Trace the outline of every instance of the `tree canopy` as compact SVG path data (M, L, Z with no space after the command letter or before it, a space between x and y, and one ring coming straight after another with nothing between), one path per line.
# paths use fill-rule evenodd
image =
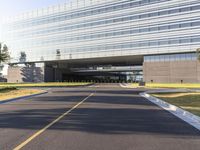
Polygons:
M199 48L195 51L197 51L197 55L199 62L200 60L200 48Z
M5 44L0 43L0 64L2 62L6 62L10 59L10 55L9 54L7 45Z

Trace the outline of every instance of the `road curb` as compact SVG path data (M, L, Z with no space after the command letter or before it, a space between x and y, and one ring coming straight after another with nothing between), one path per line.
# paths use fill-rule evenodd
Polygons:
M1 101L0 100L0 104L8 103L9 102L16 101L24 99L30 98L41 95L48 93L49 92L45 91L40 93L24 96L18 97L17 98L13 98Z
M157 105L171 113L179 118L184 121L191 125L200 131L200 117L197 116L191 113L176 106L168 103L162 100L152 96L150 94L143 92L145 93L140 93L140 97L141 96L147 99L153 103Z
M126 88L132 89L136 87L130 87L131 84L125 83L120 83L119 85L121 86L119 87Z
M91 84L83 85L75 85L61 86L17 86L17 88L67 88L80 87L86 87L94 84L92 82Z
M119 83L120 87L124 88L128 88L128 85L123 83Z

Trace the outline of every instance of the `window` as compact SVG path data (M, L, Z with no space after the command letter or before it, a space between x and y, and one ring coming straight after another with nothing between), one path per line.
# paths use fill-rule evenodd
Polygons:
M186 12L191 10L191 7L184 7L186 8L182 8L181 7L180 12Z
M150 41L149 44L151 46L157 46L158 45L158 41Z
M159 28L157 27L152 27L148 30L153 31L158 31Z
M174 40L170 40L170 44L179 44L179 39L172 39Z
M165 61L170 61L170 56L169 55L165 55Z
M184 23L180 24L181 29L182 28L186 27L190 27L191 25L191 23Z
M141 20L143 18L148 18L149 15L147 14L142 14L144 15L140 15Z
M192 22L192 26L200 26L200 21L196 21L198 22Z
M163 41L165 40L161 41L159 41L159 45L168 45L169 43L169 41L167 40Z
M192 42L196 43L194 42L200 42L200 37L194 37L196 38L192 38Z
M138 14L137 16L132 16L131 15L130 20L140 19L139 18Z
M144 0L140 2L142 3L141 4L149 3L149 0Z
M140 31L138 32L148 32L149 30L149 28L143 28L138 30Z
M141 47L145 47L148 46L148 43L142 42L144 43L139 43L140 48Z
M163 15L167 15L168 14L168 10L160 12L159 11L159 16Z
M169 10L169 14L172 14L179 13L179 9L172 9L174 10Z
M150 13L149 16L152 17L158 16L158 12L153 12L155 13Z
M178 24L173 24L175 25L170 25L169 28L171 29L175 29L180 27L180 25Z
M190 43L191 39L190 41L190 38L186 38L188 39L180 39L180 43Z
M200 10L200 5L196 5L198 6L193 6L192 5L191 10Z
M180 54L180 55L179 59L182 60L186 60L186 54Z
M158 28L160 29L158 30L166 30L170 28L167 26L162 26Z

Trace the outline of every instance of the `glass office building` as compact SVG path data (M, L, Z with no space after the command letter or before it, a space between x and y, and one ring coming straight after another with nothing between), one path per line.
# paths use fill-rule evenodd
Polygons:
M160 78L160 75L152 75L153 80L148 74L148 64L163 62L172 62L176 61L183 62L191 61L195 62L197 66L196 71L197 73L195 79L183 79L173 80L175 82L200 82L198 76L200 71L196 55L196 49L200 47L200 0L72 0L71 2L29 12L15 17L9 18L5 21L2 27L2 35L3 39L8 45L11 51L12 58L10 63L22 63L26 62L33 63L39 63L66 61L87 59L96 60L105 58L117 58L122 63L126 64L126 57L130 60L128 65L134 65L134 63L144 65L146 75L145 78L147 82L157 82L157 78ZM161 82L172 82L172 80L168 79L158 80ZM27 57L22 60L22 53ZM112 64L111 59L108 63Z

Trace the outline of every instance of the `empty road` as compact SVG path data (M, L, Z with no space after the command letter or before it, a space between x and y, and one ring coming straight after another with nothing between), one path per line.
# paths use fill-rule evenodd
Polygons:
M138 95L142 91L139 89L126 89L122 88L117 84L101 84L88 87L62 88L55 88L49 89L49 93L35 97L27 99L0 104L0 150L20 149L29 150L200 150L200 132L188 124L159 107L153 104L144 98Z

